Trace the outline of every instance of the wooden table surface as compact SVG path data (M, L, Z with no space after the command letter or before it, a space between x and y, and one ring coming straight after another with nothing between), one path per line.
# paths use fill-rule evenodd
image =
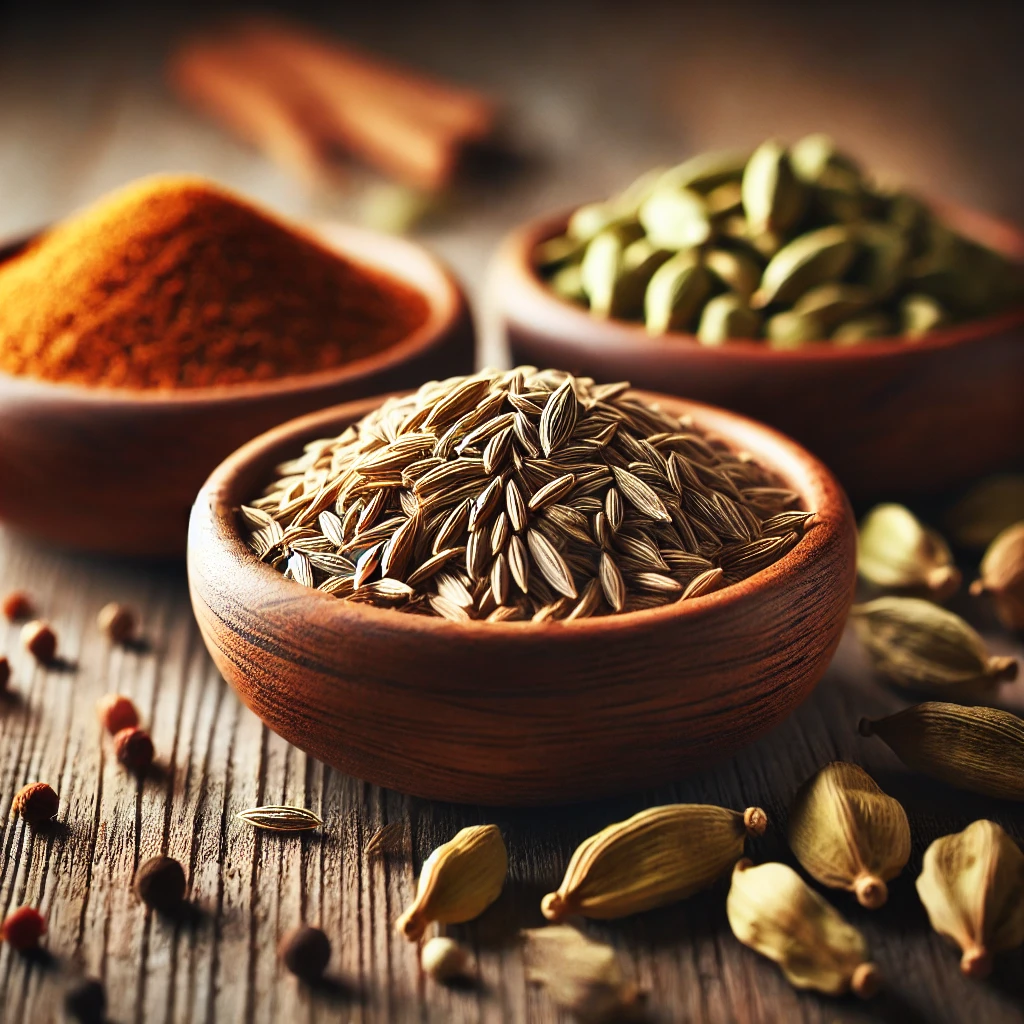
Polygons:
M794 993L774 967L734 941L724 915L724 885L671 908L586 929L615 946L644 991L653 1021L765 1021L1010 1022L1024 1020L1024 952L1005 956L989 982L969 982L957 973L957 956L931 932L912 885L929 841L986 815L1024 842L1024 812L1012 805L963 795L913 775L879 742L856 735L858 717L888 713L906 702L871 679L857 645L847 636L823 683L790 721L752 748L677 785L598 804L536 811L458 807L409 799L328 770L264 729L216 674L198 637L181 564L124 563L47 550L0 531L0 592L24 586L57 630L64 664L42 671L18 648L16 628L0 622L0 653L12 658L14 699L0 703L0 916L22 903L39 906L49 919L49 961L27 962L0 946L0 1022L14 1024L59 1021L62 987L80 971L104 978L116 1022L555 1021L548 999L526 984L517 930L541 924L539 897L556 886L575 844L602 826L656 803L678 800L765 807L774 827L751 848L756 860L788 858L783 836L787 805L800 781L832 757L858 761L906 805L914 837L913 857L882 911L864 912L843 893L829 896L864 931L890 986L871 1004ZM775 30L751 7L733 10L732 52L750 56L767 36L778 44L762 64L779 106L773 107L749 75L716 92L691 88L714 66L715 10L683 12L652 3L649 18L608 5L601 19L584 17L586 5L531 6L484 25L468 4L448 2L431 18L407 8L404 34L365 11L343 26L357 38L508 95L537 164L495 196L472 201L426 235L477 292L486 256L501 233L522 216L611 188L653 162L772 130L791 136L828 122L871 159L925 177L928 185L1010 216L1024 212L1012 183L1020 142L999 128L1020 113L1021 69L1008 58L1020 18L998 5L953 16L943 29L922 29L909 12L891 11L894 44L871 52L872 74L856 77L853 58L811 59L829 27L782 13ZM276 171L173 104L153 69L176 20L169 8L144 21L72 25L54 40L31 10L0 29L0 232L7 235L49 220L130 178L158 169L190 169L214 175L291 214L317 218L353 211L359 198L308 196ZM479 984L451 992L422 978L413 948L394 934L393 922L412 895L422 858L466 823L501 824L510 852L510 879L499 902L477 922L454 930L478 956ZM131 695L153 732L160 769L140 784L120 770L94 716L95 701L110 690ZM162 851L182 861L190 878L191 913L172 923L146 913L129 892L137 864ZM275 962L276 939L302 919L325 927L334 945L329 984L312 991L299 986ZM295 837L258 834L234 818L244 808L273 802L301 803L323 814L323 834ZM55 827L34 835L8 816L13 793L33 780L48 780L61 794ZM97 610L113 598L140 610L147 644L140 650L111 649L94 628ZM949 99L944 121L924 116L934 94L952 96L944 58L953 42L973 65L968 96ZM380 824L405 825L403 849L385 859L364 857L363 846ZM976 618L996 650L1021 652L984 617ZM1024 682L1004 686L999 702L1024 712ZM493 363L503 356L489 337L482 358ZM909 52L914 74L899 75ZM639 43L619 45L629 30Z

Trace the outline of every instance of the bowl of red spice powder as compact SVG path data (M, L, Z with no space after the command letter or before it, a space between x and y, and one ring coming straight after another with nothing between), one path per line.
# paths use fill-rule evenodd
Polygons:
M178 555L185 549L189 508L203 480L221 459L250 438L301 413L472 369L474 335L465 297L450 271L413 242L338 224L316 232L284 222L218 186L194 177L164 176L137 182L43 232L0 249L0 521L49 542L94 551L134 555Z

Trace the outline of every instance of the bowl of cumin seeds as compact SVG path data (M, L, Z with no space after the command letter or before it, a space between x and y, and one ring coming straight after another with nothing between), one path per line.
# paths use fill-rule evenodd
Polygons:
M207 480L192 510L188 556L190 591L201 633L220 671L254 712L280 735L334 767L368 781L427 798L509 805L547 804L596 797L678 778L751 742L790 714L821 678L836 646L854 593L855 536L848 501L829 471L798 445L759 423L708 406L529 366L427 383L416 392L345 404L286 423L235 451Z

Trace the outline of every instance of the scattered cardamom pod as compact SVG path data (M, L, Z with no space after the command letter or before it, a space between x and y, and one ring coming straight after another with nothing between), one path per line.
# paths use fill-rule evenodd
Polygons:
M405 821L394 821L380 827L371 835L364 848L364 852L367 857L384 856L401 852L406 845L409 829Z
M1024 474L1001 474L987 478L970 489L948 512L945 520L948 533L958 545L975 549L984 549L1004 530L1018 522L1024 521Z
M574 852L559 889L544 896L540 907L546 918L557 922L569 914L601 919L622 917L680 900L715 883L743 853L745 836L762 836L768 824L764 811L753 806L742 813L711 805L675 804L646 809L624 821L609 826L584 841Z
M595 1024L632 1019L639 1011L640 996L636 985L626 980L614 948L590 939L571 926L555 925L522 931L527 979L532 983L541 985L559 1009L569 1012L578 1020Z
M799 989L814 989L830 995L842 995L851 990L860 997L867 998L875 994L880 984L878 967L868 960L869 952L863 936L789 867L780 863L767 863L754 867L747 858L736 863L727 900L727 915L733 932L739 941L777 963L790 984Z
M906 864L911 852L909 823L900 802L885 794L870 776L857 765L833 761L811 777L798 792L790 813L788 837L791 848L804 869L819 882L830 887L852 891L861 905L874 909L884 905L888 896L886 882L897 876Z
M1001 681L1014 679L1017 674L1017 660L1012 657L990 655L983 639L966 621L951 612L923 599L890 596L854 606L850 613L856 633L867 650L876 670L895 684L912 690L928 692L956 698L977 698L991 693Z
M760 332L761 320L760 314L750 309L739 295L729 293L725 293L712 299L705 305L697 331L697 338L703 345L720 345L732 340L756 338Z
M961 971L969 977L982 978L991 973L993 954L1024 945L1024 853L999 825L987 820L977 820L961 832L936 839L927 849L916 887L934 930L962 949Z
M397 921L397 930L412 942L418 940L432 921L446 924L462 923L478 917L499 897L504 884L508 867L507 851L499 829L493 825L465 827L449 841L433 851L422 866L415 899Z
M961 789L1003 799L1024 801L1024 720L1006 711L981 706L967 707L945 702L925 702L878 720L861 719L858 732L864 736L878 735L909 767Z
M860 523L858 539L858 571L862 578L880 588L911 591L917 590L936 601L944 600L955 592L961 582L961 575L945 542L937 532L923 526L911 512L902 505L889 503L875 506Z
M684 330L688 328L705 302L711 289L710 274L691 252L683 250L669 259L656 270L647 287L644 300L645 320L648 333L655 335L671 330Z
M804 186L794 173L785 147L776 140L767 140L758 147L750 157L745 167L742 182L742 200L748 223L752 231L757 233L786 231L799 219L806 205L807 197Z
M1020 522L1004 530L994 539L983 557L980 567L980 578L972 583L970 591L974 596L987 595L992 599L997 616L1008 630L1024 630L1024 522Z
M322 827L323 819L314 812L305 808L281 805L267 805L241 811L235 816L257 828L281 832L297 832L310 830Z
M857 251L854 231L846 225L831 225L804 234L784 246L772 257L763 274L760 287L751 300L753 308L762 308L773 303L791 303L815 285L839 279L851 263Z

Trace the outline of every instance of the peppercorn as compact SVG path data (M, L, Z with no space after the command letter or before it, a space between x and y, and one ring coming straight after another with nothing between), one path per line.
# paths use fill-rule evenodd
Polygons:
M27 619L32 614L33 606L27 594L21 591L15 591L8 594L4 599L2 607L3 613L8 620L12 622Z
M134 891L137 897L148 906L165 913L170 913L178 909L184 899L186 884L184 869L179 862L167 856L161 855L149 859L139 867L134 883Z
M310 926L300 926L287 933L280 942L278 948L278 956L290 972L306 981L315 981L322 976L331 956L331 943L327 936L321 929Z
M10 677L10 664L7 656L0 656L0 694L5 693Z
M21 641L25 649L40 663L46 665L52 663L56 655L57 643L56 636L48 624L40 620L34 620L25 624L21 631Z
M131 700L123 695L115 694L108 694L97 703L97 714L103 726L111 735L115 735L123 730L132 728L138 725L139 719L137 709Z
M132 610L114 601L104 606L98 614L97 621L98 628L114 643L123 644L131 640L134 635L136 627L136 617Z
M59 804L59 797L49 784L37 782L24 786L15 796L12 803L12 814L18 814L34 829L44 825L57 815Z
M151 738L145 730L135 727L129 727L119 730L114 737L114 747L117 758L126 768L135 773L144 773L152 763L154 755L154 748Z
M94 978L85 978L67 991L64 1000L66 1015L83 1024L102 1024L106 1014L106 994L102 982Z
M28 952L38 947L40 938L46 933L47 927L45 918L34 907L22 906L7 916L0 925L0 939L19 952Z

